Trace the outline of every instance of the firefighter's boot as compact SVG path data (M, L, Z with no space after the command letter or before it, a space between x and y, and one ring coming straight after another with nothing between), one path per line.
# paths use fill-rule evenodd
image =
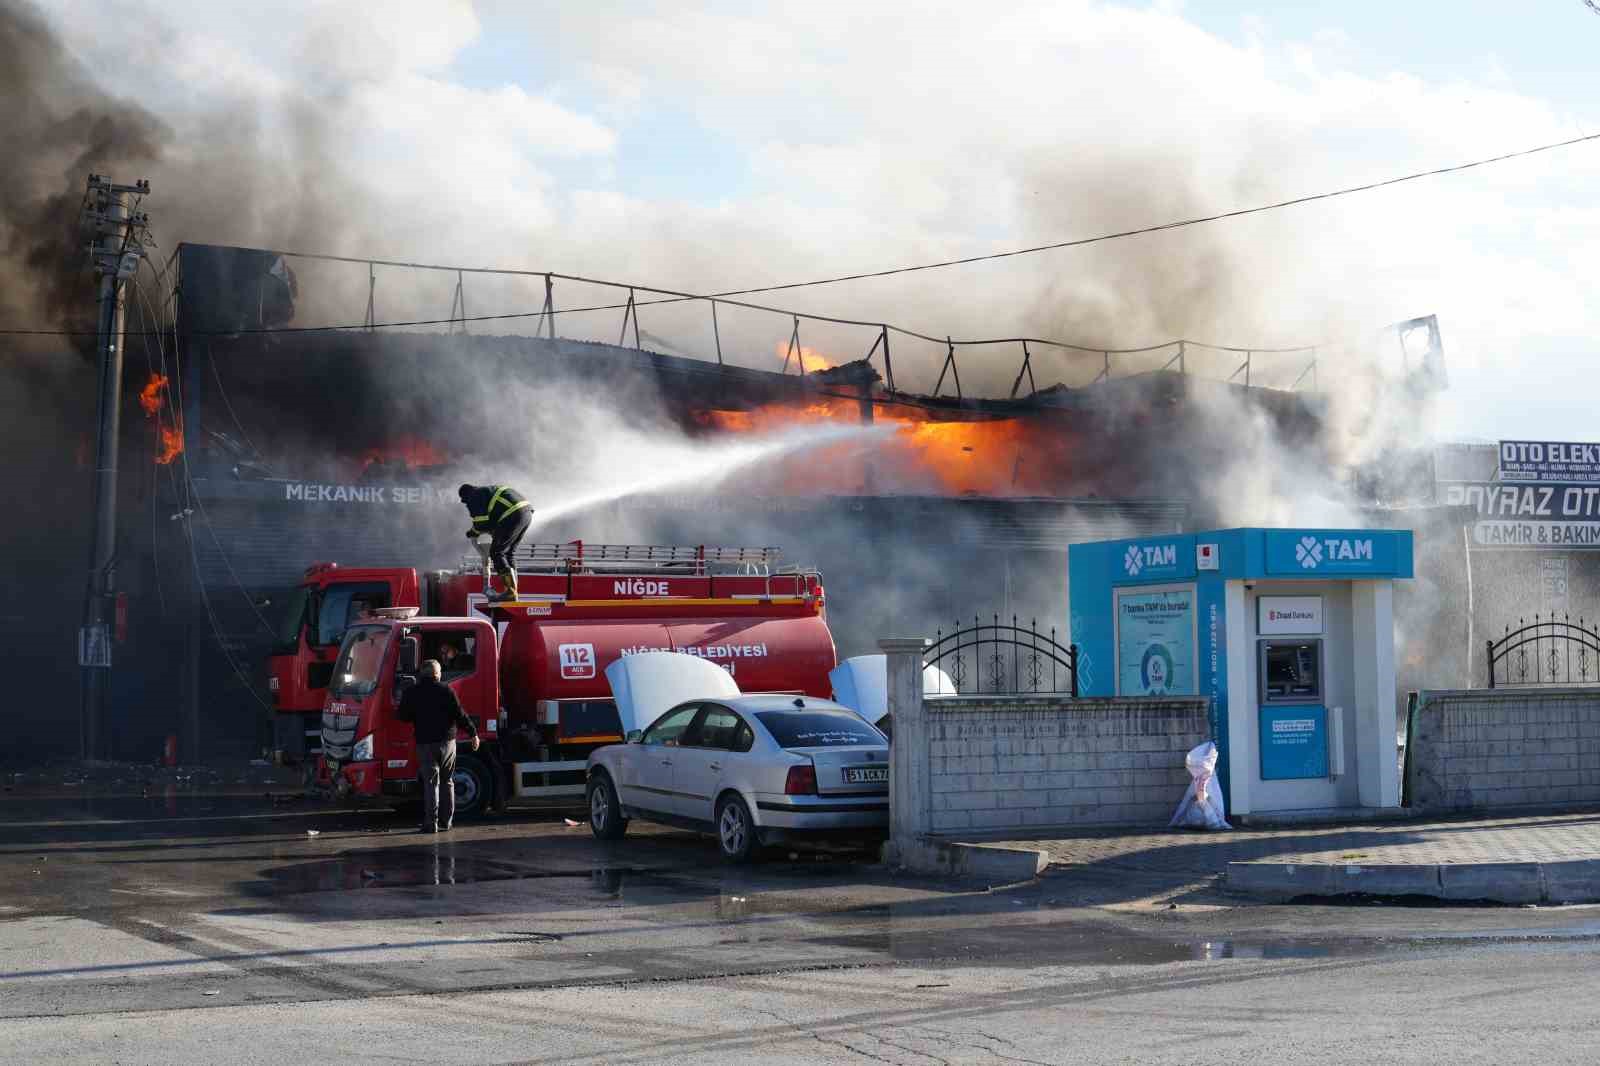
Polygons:
M517 597L517 577L514 569L510 569L497 573L501 587L488 599L495 602L514 601Z

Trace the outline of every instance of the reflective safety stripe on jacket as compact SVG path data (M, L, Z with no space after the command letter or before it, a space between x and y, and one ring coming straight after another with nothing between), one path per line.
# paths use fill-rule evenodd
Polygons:
M510 514L530 506L529 502L509 486L495 486L493 492L482 514L472 514L473 529L483 532L489 532Z

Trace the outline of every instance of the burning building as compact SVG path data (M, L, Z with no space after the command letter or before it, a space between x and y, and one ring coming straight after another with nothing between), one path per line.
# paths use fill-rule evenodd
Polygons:
M125 421L125 479L119 581L127 596L109 735L117 755L140 758L175 733L187 753L254 753L271 737L263 663L274 642L278 608L311 562L433 568L459 565L463 520L453 488L461 481L514 481L546 511L595 482L593 457L613 451L622 432L712 458L704 472L597 498L544 524L530 539L782 545L788 559L822 567L840 656L874 651L878 636L945 626L977 614L1016 614L1066 634L1065 547L1080 540L1159 533L1232 520L1227 501L1255 458L1244 432L1295 458L1290 470L1337 470L1318 395L1157 371L986 399L896 390L886 359L841 360L793 343L794 373L567 337L374 330L295 330L298 278L276 253L186 244L179 250L175 313L160 344L130 348L129 400L145 417ZM824 426L870 427L870 447L855 438L784 451L723 471L714 460L752 439L770 440Z

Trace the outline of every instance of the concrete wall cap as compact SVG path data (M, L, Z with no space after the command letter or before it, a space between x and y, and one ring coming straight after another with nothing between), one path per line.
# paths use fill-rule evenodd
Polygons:
M1421 690L1419 694L1419 707L1433 700L1483 699L1540 698L1558 697L1565 698L1600 698L1600 685L1583 687L1577 686L1568 687L1504 686L1493 688L1437 690Z
M1075 699L1062 694L1031 694L1009 695L1002 694L946 695L927 694L924 699L925 706L931 710L950 711L967 711L990 708L1009 711L1023 710L1032 705L1046 705L1050 710L1093 712L1106 710L1175 709L1185 711L1205 710L1209 702L1203 697L1080 697Z
M931 644L930 639L923 637L902 637L898 638L883 638L878 641L879 649L888 654L906 653L913 652L920 654Z

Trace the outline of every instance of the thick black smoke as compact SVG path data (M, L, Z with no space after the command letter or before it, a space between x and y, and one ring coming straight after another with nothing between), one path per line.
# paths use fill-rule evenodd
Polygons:
M129 183L161 158L171 133L158 119L135 104L115 99L99 89L65 51L35 8L18 0L0 2L0 95L7 103L0 120L0 184L7 192L0 200L0 319L7 325L56 325L78 329L92 328L94 318L85 245L78 232L78 217L87 173L98 172Z
M0 494L13 515L0 532L0 550L8 561L0 581L0 638L12 651L20 690L9 704L14 736L27 741L7 746L16 757L77 750L75 638L87 567L97 381L89 359L93 336L0 337L0 428L5 458L0 464ZM0 189L0 328L94 329L95 288L78 222L86 175L95 171L129 182L160 158L169 133L152 114L101 92L65 52L34 7L4 0L0 11Z

